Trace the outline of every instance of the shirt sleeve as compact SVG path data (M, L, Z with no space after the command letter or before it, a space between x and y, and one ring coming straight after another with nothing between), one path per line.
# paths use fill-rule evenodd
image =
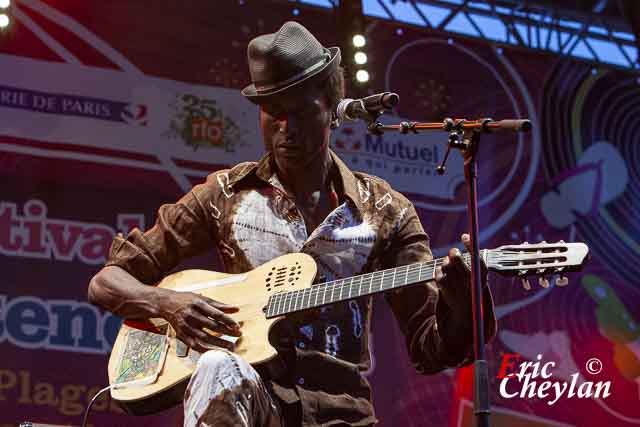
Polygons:
M412 364L419 373L428 374L434 373L450 367L459 367L473 362L473 325L471 313L471 298L469 297L467 313L454 313L439 295L439 291L433 281L390 292L385 295L386 299L390 306L406 339L407 347ZM408 207L397 226L386 257L386 268L428 261L433 258L429 243L429 239L412 204L407 200ZM484 333L487 342L495 335L496 325L491 292L487 285L483 292Z
M154 284L184 259L201 254L214 247L217 237L217 227L212 215L212 209L207 206L213 199L212 188L216 188L208 182L198 185L173 204L165 204L159 208L155 225L145 233L135 227L125 239L120 232L114 239L105 266L119 266L145 284Z

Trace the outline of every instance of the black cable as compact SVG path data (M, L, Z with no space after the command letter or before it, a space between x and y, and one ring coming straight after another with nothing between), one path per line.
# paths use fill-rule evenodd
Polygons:
M98 397L104 392L110 389L111 385L102 389L97 393L96 394L90 402L84 414L83 422L82 423L82 427L86 427L86 423L87 423L89 413L92 406Z

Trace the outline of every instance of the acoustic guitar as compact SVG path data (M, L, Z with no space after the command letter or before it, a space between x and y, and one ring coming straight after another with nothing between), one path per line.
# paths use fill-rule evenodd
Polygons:
M229 274L200 270L188 270L169 275L160 282L158 286L182 292L195 292L216 300L239 307L239 311L229 315L241 325L242 336L238 338L223 335L204 329L209 333L232 344L233 351L254 366L276 357L276 351L269 341L269 334L275 323L290 314L339 302L426 282L433 287L435 268L443 263L444 258L383 270L319 284L313 284L317 271L316 263L311 256L301 253L292 253L277 258L243 274ZM126 321L119 331L110 357L108 369L112 397L130 414L141 415L154 413L180 403L189 380L201 353L187 347L175 337L175 330L163 319L151 319L144 322ZM522 278L526 286L528 275L557 275L555 284L562 287L568 283L565 272L580 270L588 255L588 247L582 243L548 243L509 245L490 250L481 250L481 256L490 271ZM549 286L549 281L541 276L540 281L541 286ZM465 252L462 259L469 265L471 256Z

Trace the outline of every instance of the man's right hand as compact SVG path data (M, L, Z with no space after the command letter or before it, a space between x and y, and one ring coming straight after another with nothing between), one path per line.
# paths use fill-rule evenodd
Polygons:
M91 280L88 291L88 297L91 303L111 312L125 319L142 320L157 317L165 318L176 331L177 338L190 347L201 352L209 350L215 346L229 348L229 342L215 337L205 332L203 328L226 335L241 336L240 326L227 314L237 312L240 308L227 305L198 294L189 292L179 292L169 289L146 285L142 283L125 270L117 266L107 266L100 270Z
M219 302L205 296L190 292L180 292L164 289L167 293L163 296L160 310L161 314L173 327L176 332L176 336L186 345L202 353L217 347L230 348L231 344L227 341L218 338L204 331L203 327L218 333L237 337L241 335L240 326L237 322L225 313L236 313L240 308Z

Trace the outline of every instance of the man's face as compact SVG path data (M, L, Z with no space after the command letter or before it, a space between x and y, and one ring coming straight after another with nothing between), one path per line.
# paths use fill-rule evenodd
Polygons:
M321 154L328 144L331 118L331 111L328 101L322 91L315 87L305 91L298 91L284 95L271 102L261 105L260 116L260 122L266 149L272 152L278 169L286 174L302 169Z

